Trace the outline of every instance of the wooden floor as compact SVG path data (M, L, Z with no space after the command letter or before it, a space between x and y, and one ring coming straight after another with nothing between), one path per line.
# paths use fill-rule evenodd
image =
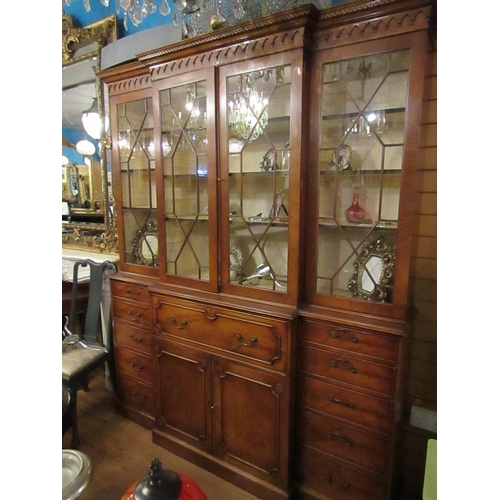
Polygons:
M89 392L80 391L78 397L78 418L80 441L79 450L86 454L92 462L93 472L88 486L78 498L80 500L120 500L131 484L147 475L151 461L156 457L162 462L163 468L185 473L197 482L209 500L258 500L256 497L226 482L152 443L151 431L144 428L117 414L114 410L113 395L106 387L104 377L99 374L90 381ZM70 448L71 430L62 438L62 448Z

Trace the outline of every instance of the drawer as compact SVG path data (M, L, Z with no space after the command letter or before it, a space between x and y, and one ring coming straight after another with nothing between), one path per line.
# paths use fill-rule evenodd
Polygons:
M148 291L145 287L137 285L132 285L127 283L123 283L115 281L111 281L111 288L113 297L118 297L136 301L144 303L149 303L150 296Z
M144 305L137 303L131 303L119 300L113 300L113 317L148 328L151 328L150 314L150 310L149 306Z
M345 352L333 350L329 351L315 348L308 346L300 346L300 362L299 366L300 370L316 375L356 386L389 395L393 394L395 370L394 367L386 366L380 364L351 357Z
M151 332L118 320L114 322L115 345L127 346L149 354L151 353Z
M144 384L137 380L126 376L121 373L117 373L118 377L117 393L119 398L122 403L135 409L146 413L150 415L154 415L154 395L152 387Z
M300 340L305 341L367 355L391 361L396 361L397 345L397 339L366 332L359 330L346 327L339 324L315 322L303 319L300 328Z
M197 344L232 353L238 356L255 360L277 369L285 369L285 359L287 323L260 317L231 312L223 309L208 307L195 303L182 305L154 297L153 304L155 329L166 335L179 338L193 342Z
M115 347L115 359L117 370L131 376L139 378L146 382L153 383L153 366L152 359L150 358L125 348Z
M298 438L301 443L335 456L380 474L386 474L388 465L389 445L388 440L354 428L336 420L313 414L305 411L300 411L298 421Z
M301 405L335 417L386 433L391 432L392 402L340 387L334 384L327 383L306 377L299 376L299 400Z
M384 481L370 475L362 473L349 467L342 465L334 460L313 452L303 446L299 453L299 458L297 470L299 482L308 487L336 500L385 500L386 490Z

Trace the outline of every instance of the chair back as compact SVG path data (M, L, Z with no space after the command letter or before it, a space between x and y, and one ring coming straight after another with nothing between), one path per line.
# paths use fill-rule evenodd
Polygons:
M115 265L109 261L98 263L88 259L78 261L74 263L71 307L69 322L69 331L74 332L77 313L76 309L78 282L78 272L79 268L89 266L90 272L89 293L88 304L85 319L85 323L83 335L83 339L87 342L100 343L98 339L99 327L101 315L101 307L103 283L103 279L105 275L113 273L117 271ZM111 320L108 317L106 321Z

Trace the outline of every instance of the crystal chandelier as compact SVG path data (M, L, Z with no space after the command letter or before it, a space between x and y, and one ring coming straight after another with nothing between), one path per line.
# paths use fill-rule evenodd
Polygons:
M115 0L116 14L119 15L122 8L125 15L124 18L124 26L128 31L128 20L130 20L134 26L138 26L149 14L153 14L158 10L163 16L167 16L172 12L167 0L161 0L158 9L157 6L157 0ZM86 12L91 12L90 0L83 0L83 4ZM100 0L102 5L109 8L110 0ZM69 6L73 0L62 0L63 5ZM173 4L182 3L181 0L176 0Z
M172 19L173 24L177 26L182 22L183 24L183 34L186 36L193 36L200 33L192 27L191 23L187 24L187 17L191 21L197 21L209 16L205 23L208 32L209 24L211 28L220 27L226 23L226 16L223 11L229 6L232 10L229 17L233 17L239 20L243 19L246 13L241 2L243 0L171 0L175 8ZM123 9L124 15L124 27L128 31L128 20L136 27L149 15L157 12L164 16L168 16L172 11L170 6L167 0L131 0L115 0L116 12L118 16ZM83 0L83 4L87 13L91 11L90 0ZM102 5L107 8L110 4L110 0L100 0ZM63 5L69 6L74 0L62 0ZM224 2L224 10L222 4Z
M177 26L182 23L183 36L188 37L199 35L221 27L230 26L257 18L261 16L276 13L294 7L308 3L312 3L321 9L330 6L330 0L264 0L260 1L244 0L114 0L117 17L123 10L124 16L124 26L127 31L129 19L136 28L149 15L155 14L158 10L162 16L168 16L172 11L168 1L173 5L172 23ZM90 0L82 0L86 12L91 12ZM106 8L110 6L110 0L100 0L101 4ZM63 5L69 6L74 0L62 0Z
M263 132L268 123L268 113L267 111L268 99L263 97L263 91L258 92L254 86L252 74L240 75L239 85L239 89L228 103L229 109L229 113L228 124L232 132L238 137L245 140L252 141L258 138ZM245 80L243 83L243 76Z

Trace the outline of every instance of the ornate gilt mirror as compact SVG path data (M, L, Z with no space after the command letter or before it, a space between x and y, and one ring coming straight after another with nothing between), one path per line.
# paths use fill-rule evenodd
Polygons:
M80 28L74 26L72 18L63 11L62 16L62 108L63 154L62 177L63 228L62 243L68 246L83 246L109 252L118 252L117 241L113 214L110 172L108 167L109 145L104 88L99 78L101 50L105 45L117 39L116 17L111 16L90 25ZM83 121L88 118L96 118L93 128L91 123Z
M145 229L137 232L134 238L133 245L133 262L142 265L157 267L158 265L158 229L157 224L153 221L149 221L147 224Z
M394 253L381 236L375 240L365 245L353 265L355 270L349 282L348 287L355 297L378 302L390 302L391 296L392 284L394 276L394 265L395 257Z

